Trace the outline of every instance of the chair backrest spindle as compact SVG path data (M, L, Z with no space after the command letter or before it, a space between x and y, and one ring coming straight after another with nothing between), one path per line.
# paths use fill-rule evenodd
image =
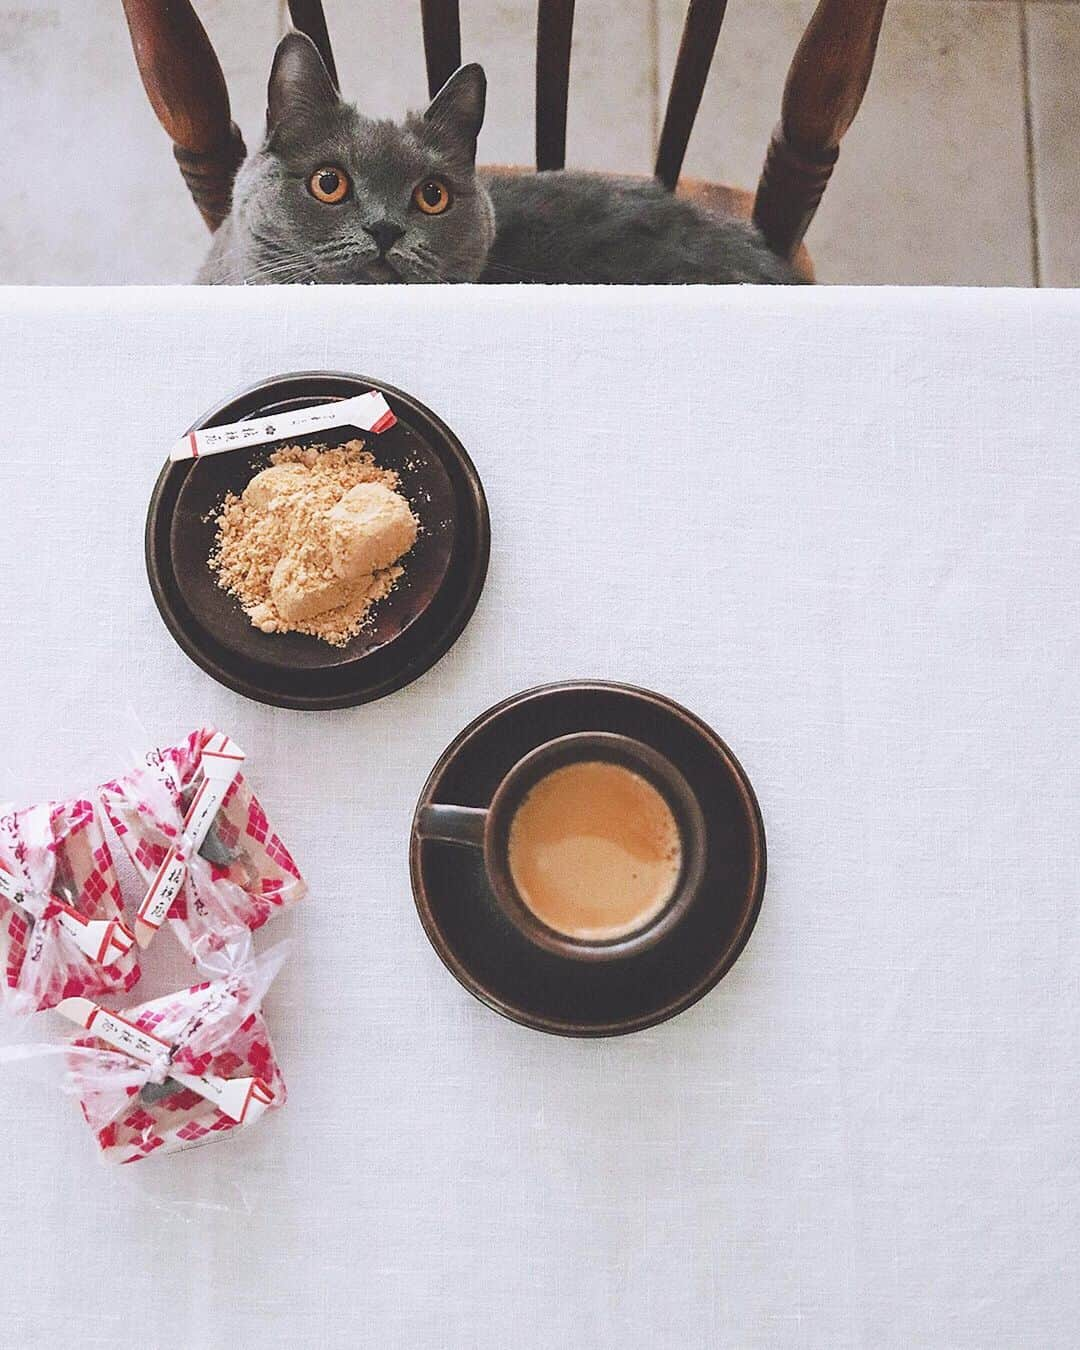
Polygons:
M322 0L287 0L291 22L296 29L310 37L318 49L335 88L340 88L337 70L332 51L323 7Z
M656 176L670 191L676 187L711 65L726 10L727 0L690 0L663 123L655 167Z
M460 0L421 0L421 11L425 57L429 96L433 99L447 80L461 64Z
M536 162L538 170L561 169L565 164L569 79L575 0L539 0L537 26L536 89Z
M838 157L840 142L857 114L870 77L887 0L821 0L797 48L785 85L780 122L770 144L754 203L754 220L775 252L790 257L800 244L815 213Z
M234 174L246 155L241 133L232 121L226 83L214 50L189 0L173 0L167 5L158 0L122 0L140 75L150 103L173 144L174 155L198 209L210 229L215 231L229 212Z

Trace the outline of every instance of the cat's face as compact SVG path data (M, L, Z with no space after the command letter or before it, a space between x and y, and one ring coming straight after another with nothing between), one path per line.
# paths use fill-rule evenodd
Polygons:
M484 266L494 235L493 207L475 172L476 139L483 119L486 85L483 69L474 65L458 70L423 115L410 115L403 124L369 119L339 98L311 41L292 33L279 44L268 92L268 133L263 147L243 166L235 184L232 235L242 276L248 282L454 282L476 280Z

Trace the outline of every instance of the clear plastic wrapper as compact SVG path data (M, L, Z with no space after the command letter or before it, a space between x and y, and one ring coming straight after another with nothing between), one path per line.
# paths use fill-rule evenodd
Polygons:
M80 799L41 804L16 811L0 807L0 1007L19 1016L53 1007L69 997L99 998L134 988L140 974L135 938L123 919L123 904L112 856L90 800Z
M286 1102L286 1089L260 1005L286 956L287 942L256 958L246 935L240 940L200 952L200 964L218 975L192 987L116 1012L81 996L63 1001L56 1010L85 1032L66 1045L24 1045L0 1050L0 1062L58 1056L64 1064L63 1090L75 1097L106 1161L126 1164L193 1148L234 1136Z
M101 786L102 806L150 894L174 884L175 891L165 915L188 953L208 952L238 930L255 931L275 914L298 902L308 889L288 849L272 829L263 808L234 764L218 808L204 837L191 846L192 817L206 791L217 755L242 761L244 755L222 734L206 728L194 732L180 744L151 751L134 770ZM145 900L133 927L144 945L156 924Z

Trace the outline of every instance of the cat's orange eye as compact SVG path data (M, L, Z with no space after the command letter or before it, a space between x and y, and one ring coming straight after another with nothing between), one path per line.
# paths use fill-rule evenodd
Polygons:
M449 189L440 181L436 179L431 179L420 183L413 191L413 202L420 211L429 215L437 215L447 210L451 203L451 195Z
M316 170L311 176L308 184L311 194L319 201L326 204L338 204L349 194L350 182L348 177L342 170L329 166L325 166Z

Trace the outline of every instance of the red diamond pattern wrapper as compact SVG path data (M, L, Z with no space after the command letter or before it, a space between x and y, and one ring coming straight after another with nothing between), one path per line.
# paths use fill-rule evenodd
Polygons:
M288 849L271 827L265 812L238 769L245 756L232 741L211 729L200 729L180 744L152 751L136 769L100 788L102 806L148 889L147 902L155 892L172 897L165 913L185 949L194 955L197 946L240 930L255 931L275 914L300 901L307 888ZM209 785L223 793L217 813L202 822L209 830L191 846L191 819ZM143 946L160 921L145 901L134 926ZM220 781L210 781L223 765L229 765Z
M286 1090L261 1008L262 1001L287 952L284 943L254 959L249 951L227 976L115 1013L79 997L62 1003L57 1010L91 1034L77 1038L68 1048L65 1090L75 1096L106 1160L123 1164L181 1151L233 1136L285 1102Z
M96 998L132 989L140 975L134 938L123 919L123 905L112 858L91 801L80 799L43 804L0 815L0 1002L6 1010L23 1015L55 1006L64 999L78 996Z

